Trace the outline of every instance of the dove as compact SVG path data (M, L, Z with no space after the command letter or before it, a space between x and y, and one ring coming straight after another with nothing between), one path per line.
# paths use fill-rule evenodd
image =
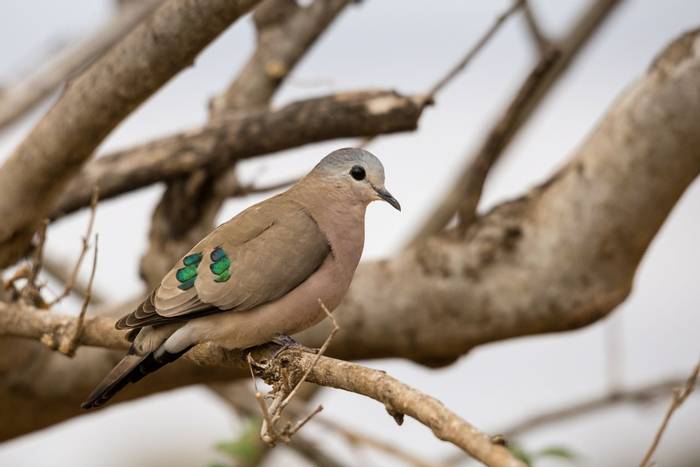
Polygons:
M133 383L180 357L197 344L213 342L230 349L244 349L279 339L283 340L320 322L326 315L321 303L330 311L338 306L349 287L363 250L365 214L368 203L381 199L400 211L400 204L385 188L384 168L378 158L364 149L345 148L334 151L321 160L309 173L286 191L248 208L212 231L176 263L159 284L135 310L117 321L116 329L129 330L127 338L133 343L127 353L81 405L87 409L101 406L129 383Z

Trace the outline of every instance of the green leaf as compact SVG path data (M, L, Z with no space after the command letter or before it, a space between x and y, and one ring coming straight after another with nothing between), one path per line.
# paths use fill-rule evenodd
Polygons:
M578 455L570 449L566 447L560 446L550 446L552 447L545 448L537 452L536 457L552 457L564 459L572 461L577 459Z
M520 446L512 444L506 447L511 453L515 457L523 462L528 466L532 467L533 463L533 457L522 448Z
M237 465L244 466L251 466L256 465L264 452L264 447L259 435L261 423L260 419L249 419L244 426L242 432L238 438L232 441L219 443L215 446L217 450L237 461Z

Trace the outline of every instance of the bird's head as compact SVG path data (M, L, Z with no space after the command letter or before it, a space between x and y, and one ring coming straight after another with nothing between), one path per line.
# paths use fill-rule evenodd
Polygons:
M383 166L377 157L368 151L358 148L344 148L335 151L323 158L312 171L310 175L319 178L333 187L333 191L342 196L348 197L353 201L367 204L376 200L384 200L400 212L401 208L399 203L384 186L385 179Z

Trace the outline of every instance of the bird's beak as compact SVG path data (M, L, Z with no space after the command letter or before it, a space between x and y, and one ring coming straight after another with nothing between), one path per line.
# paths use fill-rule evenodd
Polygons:
M391 195L391 193L384 188L378 188L374 187L377 193L380 198L388 203L393 207L399 211L401 211L401 207L399 201Z

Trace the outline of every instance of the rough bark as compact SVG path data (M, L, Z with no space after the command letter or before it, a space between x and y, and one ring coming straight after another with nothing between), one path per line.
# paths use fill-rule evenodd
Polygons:
M52 214L54 218L89 205L93 190L97 186L102 200L164 180L189 174L199 168L217 161L230 164L234 161L324 140L414 130L423 109L421 97L405 97L390 91L369 91L338 94L296 102L273 111L258 111L232 117L217 125L160 139L147 144L101 157L88 163L66 188Z
M182 69L191 65L199 52L228 26L255 4L255 0L170 0L155 11L149 21L140 24L120 42L71 83L53 107L34 128L0 169L0 184L3 188L3 196L0 202L0 267L8 266L24 254L37 224L49 212L52 203L65 185L114 127L147 98Z
M462 239L445 234L432 236L388 260L362 263L346 299L335 313L341 327L331 346L330 354L342 358L402 357L433 364L450 362L479 344L511 337L579 328L606 315L627 296L644 252L682 193L700 172L700 74L700 32L694 30L674 42L655 61L646 75L623 92L567 165L546 183L519 199L502 204L476 221ZM0 307L0 327L6 334L37 338L47 329L24 323L30 316L7 317L13 307ZM77 407L80 393L51 395L51 387L43 387L44 418L55 420L67 405ZM232 355L207 344L193 349L189 357L203 363L231 362ZM62 383L81 385L98 376L67 364L62 375ZM328 334L319 326L305 335L305 342L313 346ZM157 375L136 385L141 393L154 392ZM88 328L99 325L88 319L85 335L108 340L107 330L92 333ZM2 383L0 401L17 397ZM199 381L183 374L178 383L182 385ZM17 411L33 408L8 405L14 416L21 418ZM14 432L15 436L30 430L26 425ZM11 361L4 374L13 374ZM87 337L85 344L99 344Z

